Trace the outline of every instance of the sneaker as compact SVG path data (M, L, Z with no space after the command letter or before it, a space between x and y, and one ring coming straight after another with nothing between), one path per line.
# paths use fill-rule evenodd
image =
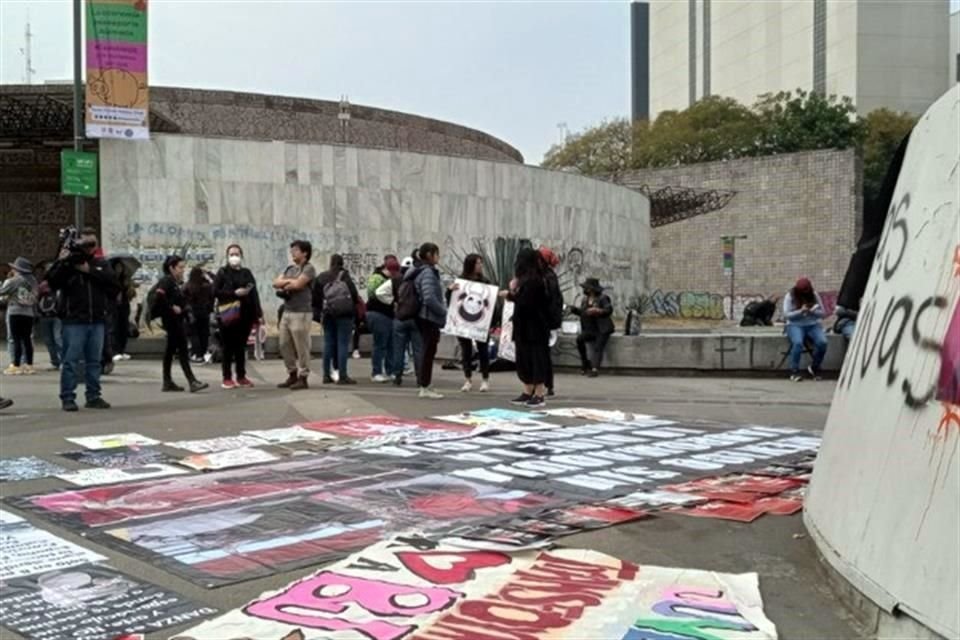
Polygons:
M375 383L387 383L391 381L391 378L383 374L379 374L372 376L371 381Z
M326 385L327 384L333 384L336 382L335 381L332 376L326 375L324 375L323 378L322 383Z
M354 350L352 354L352 358L355 359L359 359L361 358L361 354L359 350Z
M165 392L183 392L184 388L178 385L171 381L163 382L162 391Z
M515 405L523 405L527 404L530 400L532 396L523 392L521 395L514 399L509 402Z
M249 378L244 377L237 380L235 384L237 386L245 388L252 388L255 386L253 382L248 379Z
M289 386L290 391L309 389L308 388L307 376L298 376L294 383Z
M483 393L487 392L490 390L490 386L488 381L487 380L483 380L480 387L480 392Z
M799 382L803 381L803 376L798 372L800 371L793 371L788 379L792 382Z
M587 375L587 377L591 378L595 378L599 377L599 373L597 369L592 369Z
M208 364L212 362L213 354L209 352L203 356L203 359L204 363Z
M132 357L130 354L126 353L123 354L122 355L122 360L127 361L131 360L133 358Z
M8 408L14 404L14 402L12 399L4 398L0 398L0 410L2 410Z
M112 357L114 362L118 362L123 360L123 354L117 354Z
M524 405L529 408L540 408L546 405L545 399L541 396L532 396Z
M401 375L396 375L393 380L393 385L399 387L403 385L403 376Z
M101 375L110 375L114 370L115 366L112 361L108 361L108 362L104 364L101 371Z
M348 376L343 376L338 379L336 384L346 386L356 385L357 381L353 379Z
M549 397L553 397L556 395L554 390L553 388L549 388L548 390L547 388L547 396Z
M22 371L20 367L11 364L3 370L3 375L22 375Z
M472 391L473 387L472 381L468 379L467 379L461 388L461 392L467 393Z
M334 369L331 374L331 378L334 382L338 382L340 377L340 375L338 370Z
M298 376L296 372L290 372L287 379L283 382L278 384L277 387L283 389L292 387L298 380Z
M237 388L237 383L232 379L224 379L220 387L223 389L229 390Z
M819 369L815 369L811 364L807 370L810 377L815 381L823 381L822 373Z
M93 400L88 400L85 404L85 408L92 409L110 409L111 405L101 398L97 398Z
M76 402L71 400L67 400L62 402L62 410L66 412L78 412L79 408Z
M422 399L441 399L445 396L428 387L421 387L419 391L418 397Z
M189 389L190 393L195 393L209 388L209 384L198 380L194 380L189 383Z
M31 365L23 365L22 370L22 374L25 375L34 375L36 372L33 366Z
M190 362L194 364L198 364L202 363L202 358L198 356L194 355L189 358ZM116 356L114 359L117 360Z

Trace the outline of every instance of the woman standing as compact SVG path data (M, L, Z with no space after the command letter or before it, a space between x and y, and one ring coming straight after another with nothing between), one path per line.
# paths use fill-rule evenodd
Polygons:
M513 327L513 336L516 347L516 363L518 375L524 386L523 394L513 400L513 404L524 405L531 408L545 407L545 386L551 369L549 348L550 326L548 293L537 252L531 248L520 249L516 261L515 278L506 297L514 302Z
M23 257L19 257L9 265L12 269L10 277L0 286L0 295L9 295L9 328L13 343L14 353L13 360L4 373L8 375L34 374L33 363L33 348L32 333L38 297L39 285L33 273L33 267L30 261Z
M163 392L183 391L184 389L173 382L172 375L172 363L174 355L178 356L182 370L188 382L191 393L206 389L209 385L199 381L194 376L190 366L186 334L187 303L181 286L186 266L183 258L172 254L166 258L163 264L164 277L159 282L156 289L154 316L161 318L163 327L167 335L166 347L163 360Z
M114 259L109 261L119 282L121 292L117 294L117 303L112 334L112 338L114 342L114 361L130 360L131 356L127 352L128 341L130 336L130 320L131 304L136 295L136 288L133 282L133 273L130 273L126 264L122 259Z
M356 381L349 377L347 367L351 334L357 315L357 304L360 299L357 288L345 266L343 257L337 253L330 257L329 269L318 276L314 288L314 306L322 308L322 323L324 334L323 369L323 384L334 384L333 371L338 371L337 385L355 385Z
M829 345L820 321L826 316L820 295L814 289L809 278L801 277L784 298L783 313L787 323L786 331L791 344L790 356L791 370L790 381L797 382L804 380L799 369L805 340L809 338L814 345L813 361L807 371L814 380L821 380L821 366Z
M469 338L458 337L462 358L462 365L465 381L461 389L464 393L472 391L473 387L472 377L474 349L476 344L476 352L479 357L480 370L482 378L480 392L489 392L489 350L488 339L479 344ZM484 284L490 284L489 280L484 276L482 257L478 254L474 253L466 256L464 260L462 274L458 277L461 279ZM447 302L449 306L451 296L459 289L459 285L455 282L448 287L447 296Z
M438 245L432 243L423 243L418 252L422 264L405 275L404 280L412 280L417 298L421 302L416 321L420 332L422 345L421 366L418 375L419 397L429 399L442 399L443 395L434 390L432 386L432 371L442 328L445 324L447 315L443 292L437 267L440 257Z
M191 310L191 347L192 355L191 360L196 363L203 363L209 347L210 325L210 316L213 312L214 292L213 287L202 267L193 267L190 272L184 291L187 302Z
M221 386L225 389L233 389L237 387L254 387L253 383L248 379L245 365L247 341L253 324L262 321L263 314L254 276L250 270L243 266L243 250L238 244L231 244L226 250L227 264L218 271L213 288L217 303L217 314L223 352L222 364L223 382ZM236 381L234 381L233 370L235 362Z

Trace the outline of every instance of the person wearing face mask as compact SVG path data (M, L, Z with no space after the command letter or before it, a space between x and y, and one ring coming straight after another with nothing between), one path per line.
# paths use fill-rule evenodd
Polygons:
M238 244L232 244L227 249L227 265L221 268L217 274L214 285L214 290L217 301L216 308L223 352L222 365L223 378L222 389L232 389L238 387L254 387L253 383L247 378L246 366L246 354L247 342L253 323L262 322L263 314L254 276L250 270L243 266L243 250ZM236 380L233 374L235 364Z
M174 355L178 356L182 370L188 382L191 393L206 389L209 385L196 379L190 366L186 330L187 308L186 298L181 285L183 281L186 265L185 261L180 256L172 255L166 258L163 265L164 276L157 285L154 306L154 316L162 318L162 325L167 335L166 347L163 360L163 392L176 392L185 390L172 381L172 363Z

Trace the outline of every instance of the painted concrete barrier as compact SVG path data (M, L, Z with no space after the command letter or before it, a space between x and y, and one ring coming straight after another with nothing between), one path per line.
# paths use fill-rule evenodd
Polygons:
M826 561L884 614L874 616L874 632L880 637L960 637L960 393L960 125L960 86L955 86L924 114L910 139L860 313L857 331L839 380L806 505L805 521Z

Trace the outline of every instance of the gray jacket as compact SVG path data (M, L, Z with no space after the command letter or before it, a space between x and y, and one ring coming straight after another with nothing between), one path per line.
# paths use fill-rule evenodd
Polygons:
M444 296L438 272L434 266L423 266L415 276L415 285L420 304L419 318L423 319L441 327L446 325L447 310L444 300Z
M36 316L36 301L38 297L39 286L35 277L31 274L26 275L22 274L17 274L12 278L5 281L0 286L0 296L8 296L8 314L13 315L28 316L32 317ZM18 302L18 290L25 289L30 291L34 300L33 304L26 305Z

